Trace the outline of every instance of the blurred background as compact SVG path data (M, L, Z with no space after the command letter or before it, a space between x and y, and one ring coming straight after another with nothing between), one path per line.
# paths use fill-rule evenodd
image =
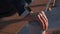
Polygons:
M20 18L20 16L19 17L17 13L9 17L0 18L0 34L25 34L26 32L27 34L30 33L31 34L32 33L32 34L36 34L36 33L39 34L39 31L40 31L40 27L39 27L40 26L39 23L34 21L33 22L28 22L28 21L22 21L18 19ZM47 32L48 32L48 34L60 34L60 6L57 5L60 5L60 4L58 4L59 2L58 2L59 0L56 0L57 2L56 3L55 6L52 8L54 2L54 0L51 0L51 3L50 5L49 8L52 8L51 11L47 11L47 12L45 12L48 19L49 20L49 27ZM45 6L40 6L40 4L47 4L48 3L48 0L35 0L30 4L30 7L33 13L39 12L39 11L45 10L46 7ZM35 33L35 32L37 32ZM36 6L37 5L37 6ZM28 33L27 33L28 32Z

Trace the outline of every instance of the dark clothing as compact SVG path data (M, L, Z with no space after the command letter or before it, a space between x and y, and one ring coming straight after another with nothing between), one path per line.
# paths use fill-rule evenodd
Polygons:
M28 1L28 0L0 0L0 18L5 17L15 14L17 12L21 15L25 10L24 6L25 6L25 2ZM29 0L30 1L30 0ZM29 2L30 3L30 2Z
M14 6L14 2L10 0L11 1L5 0L0 0L0 18L7 16L9 16L15 13L16 12L16 8Z
M25 10L25 8L24 7L26 3L29 4L33 1L30 0L18 0L15 4L19 14L20 16ZM30 8L27 9L30 10Z
M44 31L41 29L41 24L37 21L34 21L30 22L23 27L18 33L19 34L43 34Z

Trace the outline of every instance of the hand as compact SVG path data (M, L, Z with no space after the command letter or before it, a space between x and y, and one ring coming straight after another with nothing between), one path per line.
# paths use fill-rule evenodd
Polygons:
M48 28L48 20L44 12L42 10L42 12L38 14L38 20L41 24L43 30L47 30Z

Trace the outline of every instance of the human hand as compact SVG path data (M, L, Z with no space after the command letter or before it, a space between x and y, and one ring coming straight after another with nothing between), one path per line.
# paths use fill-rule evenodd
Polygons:
M44 12L42 11L38 14L38 18L37 16L39 22L41 23L41 26L43 30L47 30L48 28L48 20Z

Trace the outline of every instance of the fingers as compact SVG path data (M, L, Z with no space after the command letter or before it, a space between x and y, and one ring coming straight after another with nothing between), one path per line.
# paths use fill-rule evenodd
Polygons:
M45 20L47 21L45 22L47 26L48 24L48 20L44 12L42 10L42 14Z
M42 20L41 15L38 15L39 21L41 21L42 29L45 29L45 27L43 19Z
M42 12L41 12L46 21L48 22L48 20L43 10Z
M47 17L46 17L44 12L42 12L38 14L38 17L42 24L43 29L45 29L45 31L48 27L48 21Z

